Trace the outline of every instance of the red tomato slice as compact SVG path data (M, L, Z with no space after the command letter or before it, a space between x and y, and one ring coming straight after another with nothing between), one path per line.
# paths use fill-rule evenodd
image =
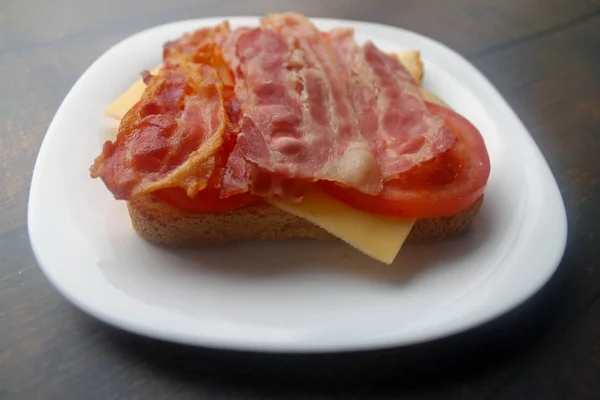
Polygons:
M356 208L373 213L408 218L425 218L445 216L455 214L468 208L483 194L490 172L490 162L483 138L478 130L466 119L450 109L431 103L427 103L430 110L442 118L457 138L452 148L425 163L419 165L404 173L396 179L387 183L379 196L367 195L352 188L344 187L332 182L320 181L320 186L331 196Z
M196 196L192 198L188 197L184 189L176 187L164 189L153 192L153 195L160 200L186 211L193 212L201 212L205 213L226 211L244 207L260 202L263 198L248 193L244 193L231 196L224 199L219 198L219 189L211 187L206 188L198 192Z
M184 189L177 187L162 189L156 191L152 193L158 199L186 211L193 212L202 212L207 213L231 210L258 203L263 199L259 196L253 195L249 193L242 193L223 198L219 198L220 190L219 186L228 156L231 152L235 144L235 136L228 132L223 136L223 143L219 151L216 155L216 169L210 179L206 188L200 191L192 198L188 197Z

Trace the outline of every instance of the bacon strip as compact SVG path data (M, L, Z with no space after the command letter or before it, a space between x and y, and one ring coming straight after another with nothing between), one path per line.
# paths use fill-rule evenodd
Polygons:
M319 180L334 181L373 195L381 191L384 183L451 147L455 138L440 119L429 112L412 77L396 58L382 52L369 42L363 46L357 46L352 29L339 29L323 33L299 13L273 14L262 20L260 28L242 28L231 31L226 21L214 28L198 30L164 46L164 68L157 77L144 73L144 79L148 86L139 103L122 120L116 141L105 143L103 151L90 169L92 176L101 178L118 199L126 199L163 188L183 187L191 197L208 184L221 186L221 197L248 191L266 196L300 197L305 184ZM228 140L227 150L219 151L226 132Z
M240 132L231 160L230 170L239 172L227 176L242 178L224 182L222 186L226 190L231 186L239 187L248 176L250 167L244 166L242 159L264 172L290 179L301 180L334 180L357 188L367 193L376 194L382 189L380 170L367 141L361 136L348 94L348 85L342 78L337 56L315 27L303 17L293 14L281 14L264 19L261 28L242 30L234 33L224 46L224 56L235 74L236 82L235 92L240 101L243 114L240 121Z
M184 188L191 197L206 186L220 160L215 155L222 145L227 123L224 94L228 71L220 54L220 46L230 33L229 25L225 22L215 27L203 29L185 35L176 41L166 43L163 52L164 67L156 77L145 71L142 75L147 87L138 104L129 111L120 123L118 135L114 143L109 141L104 144L102 153L95 161L90 170L92 177L100 177L118 199L126 199L163 188L174 187ZM229 84L233 83L229 75Z
M337 50L350 77L350 90L354 109L360 122L362 135L369 141L380 165L384 182L392 180L400 174L450 148L455 141L455 137L445 125L442 119L429 112L412 77L396 57L382 52L371 42L367 42L363 47L357 47L353 37L353 31L349 29L339 29L327 33L326 36Z
M158 77L153 77L138 106L131 109L121 122L116 141L105 143L101 154L90 169L92 177L100 177L118 199L125 199L162 188L178 186L184 188L191 197L205 187L215 162L211 158L220 148L226 125L221 83L214 68L204 65L167 66Z

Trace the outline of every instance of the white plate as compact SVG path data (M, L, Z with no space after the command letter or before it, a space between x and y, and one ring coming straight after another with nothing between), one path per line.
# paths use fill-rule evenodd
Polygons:
M89 178L88 168L99 153L104 140L112 135L117 124L103 115L103 109L135 81L142 69L151 68L160 62L162 44L188 31L218 23L222 17L172 23L138 33L105 52L79 79L61 105L50 126L37 159L30 192L28 226L33 249L42 270L63 295L91 315L122 328L148 336L183 343L224 348L290 352L351 350L410 344L449 335L488 321L523 302L546 282L560 263L566 240L566 216L559 190L543 157L521 122L491 84L468 62L452 50L428 38L401 29L369 23L327 19L314 19L321 29L353 25L359 41L370 39L386 51L420 49L426 66L425 85L470 119L483 133L491 158L492 170L485 201L470 233L459 239L424 245L405 245L393 266L387 268L343 244L300 240L280 243L250 242L198 250L174 251L155 247L138 238L132 230L124 202L116 202L101 181ZM256 17L228 18L233 26L257 24Z

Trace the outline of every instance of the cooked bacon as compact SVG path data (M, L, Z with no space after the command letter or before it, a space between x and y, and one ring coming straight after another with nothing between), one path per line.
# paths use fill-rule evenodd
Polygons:
M385 182L448 149L456 139L441 120L428 111L411 76L396 58L380 51L370 42L358 47L352 29L339 29L322 33L302 15L290 13L272 15L262 20L260 28L240 28L232 31L227 23L187 34L175 41L166 43L163 50L164 67L156 77L145 71L142 78L148 86L140 101L122 120L116 142L106 142L103 151L90 169L92 176L101 177L117 198L124 199L167 187L183 187L191 197L208 184L221 187L221 197L249 191L266 196L298 197L307 183L322 180L334 181L374 195L380 192Z
M183 63L187 62L213 65L212 60L215 55L215 48L220 48L231 32L228 22L225 21L215 27L211 28L203 28L190 33L186 33L180 38L176 40L167 42L163 47L163 60L166 61Z
M337 181L375 195L382 189L380 169L367 141L362 136L348 96L348 84L344 81L337 55L315 27L306 18L293 14L282 14L263 19L261 28L247 29L234 33L224 46L224 55L236 78L236 94L240 100L243 115L240 120L240 131L229 168L233 172L225 177L241 178L223 182L224 190L241 190L249 185L242 179L257 176L256 172L248 172L253 168L242 165L245 161L262 171L288 179L316 181L320 179Z
M133 196L168 187L183 187L191 197L205 187L213 171L215 154L221 146L226 124L225 110L222 95L222 85L214 67L197 64L167 65L158 76L153 77L141 100L123 119L115 143L108 141L104 144L103 151L90 169L92 176L101 178L117 199L127 199Z
M352 29L338 29L326 34L340 57L344 57L344 64L350 77L350 88L354 109L361 125L362 134L370 143L380 165L384 181L389 181L416 165L429 160L451 147L455 140L455 136L445 125L442 119L429 112L412 77L396 57L384 53L374 46L372 42L368 42L362 47L358 47L354 41Z
M163 59L166 64L184 64L189 63L210 65L217 69L219 76L225 86L233 86L233 79L229 69L223 59L221 52L222 46L231 33L230 27L227 21L225 21L213 28L204 28L184 35L177 40L168 42L163 46Z

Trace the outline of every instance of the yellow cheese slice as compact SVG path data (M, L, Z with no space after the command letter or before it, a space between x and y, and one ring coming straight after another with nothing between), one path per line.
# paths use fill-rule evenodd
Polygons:
M119 120L121 120L128 111L138 102L146 87L146 86L141 78L132 85L132 86L110 105L106 108L104 112L106 116ZM153 75L157 74L163 66L159 66L150 71Z
M414 219L402 219L383 216L360 211L349 206L327 195L319 190L315 189L305 195L300 203L294 203L275 198L266 200L272 205L282 210L311 222L320 227L371 257L387 264L392 263L408 235L415 221Z
M420 92L424 100L441 106L444 107L451 109L451 108L445 101L435 94L426 90L427 89L421 88Z
M332 198L321 191L315 190L306 194L301 203L293 203L278 199L272 199L268 200L273 206L311 222L320 227L371 257L386 264L392 263L414 225L415 219L401 219L388 217L362 212ZM145 88L145 83L140 79L122 95L106 108L105 114L120 121L127 112L140 98ZM405 62L411 74L419 77L419 83L422 75L422 65L416 54L409 57L399 55L400 60ZM151 73L156 74L162 66L157 66Z

